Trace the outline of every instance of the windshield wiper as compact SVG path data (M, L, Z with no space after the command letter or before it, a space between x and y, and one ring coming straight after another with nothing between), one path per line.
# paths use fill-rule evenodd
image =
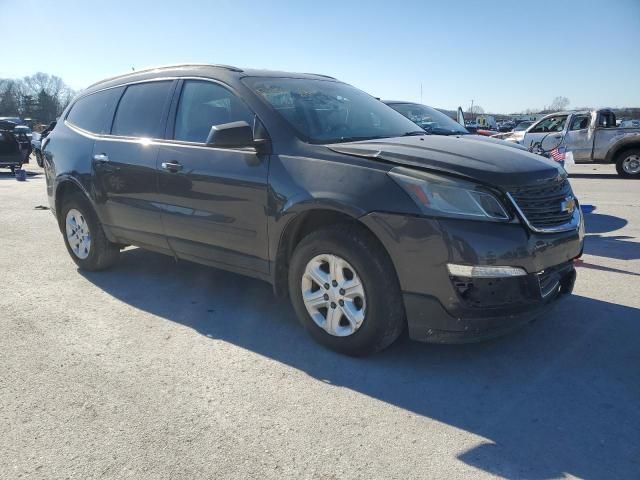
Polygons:
M387 138L389 137L379 136L354 136L350 137L342 137L333 141L329 142L330 143L340 143L349 142L362 141L376 139Z
M411 136L424 135L428 135L430 134L426 131L424 130L421 130L417 131L412 131L404 133L402 136Z

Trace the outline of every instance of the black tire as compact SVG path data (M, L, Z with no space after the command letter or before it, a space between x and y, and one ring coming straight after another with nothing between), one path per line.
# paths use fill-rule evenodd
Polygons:
M405 324L405 314L400 289L394 268L385 250L369 232L362 227L344 224L318 230L305 237L297 246L291 258L289 272L289 291L292 303L298 317L305 328L317 342L337 352L352 356L363 356L380 351L392 344L403 331ZM308 313L302 298L302 278L309 260L320 254L332 254L341 257L354 267L363 284L366 298L366 307L365 316L360 328L350 335L345 337L333 336L317 325Z
M624 178L640 178L640 172L635 174L631 174L625 171L623 167L623 162L631 156L635 155L640 157L640 149L630 149L622 151L616 157L616 170L619 175Z
M60 213L60 223L64 241L70 255L80 269L90 271L97 271L106 269L114 265L118 261L120 249L116 244L109 242L90 202L82 194L72 194L63 200L63 206ZM91 237L91 242L88 256L83 259L78 257L73 251L69 243L66 232L66 222L67 214L71 209L75 209L81 213L87 223Z

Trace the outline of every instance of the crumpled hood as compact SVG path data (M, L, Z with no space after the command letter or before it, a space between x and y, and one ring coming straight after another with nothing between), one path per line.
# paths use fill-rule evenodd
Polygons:
M374 159L403 166L414 167L461 176L490 185L501 187L528 185L541 181L555 178L564 172L556 162L511 146L491 141L487 142L474 139L467 139L467 135L458 137L429 135L421 136L402 137L327 145L331 150L340 153Z

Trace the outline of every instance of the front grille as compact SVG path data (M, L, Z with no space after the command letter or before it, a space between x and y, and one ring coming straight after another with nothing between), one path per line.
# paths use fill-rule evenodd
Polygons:
M564 203L569 199L574 199L569 181L565 178L557 178L538 185L534 185L514 188L509 191L511 197L530 225L538 229L545 229L556 228L571 222L573 215L573 209L570 211L564 208ZM577 205L573 208L578 208Z

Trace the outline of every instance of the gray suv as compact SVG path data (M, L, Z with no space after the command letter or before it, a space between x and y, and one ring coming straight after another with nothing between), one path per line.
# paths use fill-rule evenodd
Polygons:
M81 93L62 114L43 151L49 201L70 255L81 269L101 270L114 265L123 246L132 245L269 281L278 295L288 295L303 326L323 345L348 355L363 355L384 349L406 329L412 339L434 342L462 342L498 335L531 320L557 299L572 290L575 277L573 262L583 251L583 219L565 172L549 160L510 147L452 137L430 135L377 99L336 79L321 75L249 70L217 65L183 65L136 72L99 82Z

